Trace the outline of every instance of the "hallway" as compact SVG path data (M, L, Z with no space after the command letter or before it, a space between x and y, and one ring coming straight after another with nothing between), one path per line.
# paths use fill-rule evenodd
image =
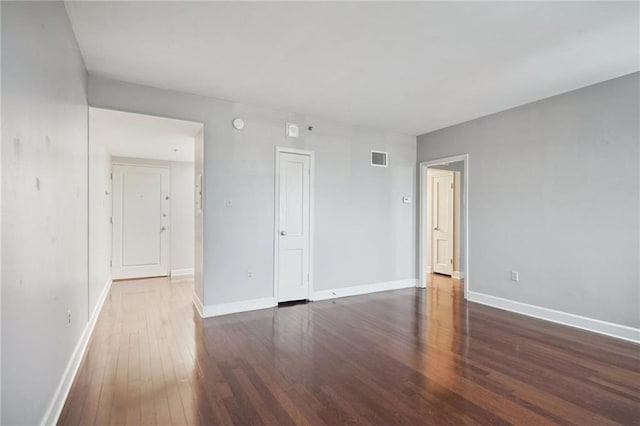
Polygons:
M632 424L640 419L640 358L637 345L463 301L460 282L434 274L429 289L407 289L230 315L201 320L191 305L192 281L161 278L114 283L98 322L91 343L58 424L341 424L348 423L371 424L544 424L568 422L582 424Z

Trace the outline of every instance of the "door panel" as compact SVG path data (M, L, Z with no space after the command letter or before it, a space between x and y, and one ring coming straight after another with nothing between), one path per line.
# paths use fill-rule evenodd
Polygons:
M310 231L310 159L308 155L285 153L279 152L279 204L278 208L279 220L277 232L278 244L277 276L278 302L309 299Z
M282 210L282 227L286 230L289 237L302 237L304 232L304 186L305 182L304 177L304 168L305 164L302 162L285 161L285 176L284 184L285 188L284 197L284 207Z
M437 175L433 177L433 189L432 193L433 201L433 231L432 235L433 241L433 271L440 274L452 275L453 271L453 188L454 174L448 174Z
M169 261L169 246L168 231L170 202L168 198L169 174L168 168L139 166L115 165L113 169L114 192L113 205L113 261L112 274L114 279L133 278L168 275Z

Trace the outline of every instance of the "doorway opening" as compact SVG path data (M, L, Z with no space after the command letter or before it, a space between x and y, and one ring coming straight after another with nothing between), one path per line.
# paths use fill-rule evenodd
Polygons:
M193 122L91 107L89 113L89 263L90 299L98 298L111 281L159 277L194 279L197 270L202 268L198 261L198 242L202 242L202 207L201 192L202 160L203 124Z
M420 163L419 247L420 287L426 287L434 283L442 282L442 277L460 281L459 285L463 287L465 299L469 288L468 247L468 154Z

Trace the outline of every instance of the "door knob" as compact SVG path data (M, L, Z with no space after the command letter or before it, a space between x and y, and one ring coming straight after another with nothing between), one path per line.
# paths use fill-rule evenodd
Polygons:
M283 231L280 232L281 236L286 236L287 234L287 232L283 230Z
M437 230L438 229L437 225L436 227L433 227L433 230Z

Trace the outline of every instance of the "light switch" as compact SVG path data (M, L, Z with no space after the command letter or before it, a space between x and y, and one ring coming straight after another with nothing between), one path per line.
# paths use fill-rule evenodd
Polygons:
M411 204L412 202L412 198L407 196L405 196L402 198L402 202L405 204Z
M299 128L297 124L293 123L286 123L286 136L293 138L297 138L299 135Z
M233 206L232 201L230 200L225 200L225 207L230 208Z

